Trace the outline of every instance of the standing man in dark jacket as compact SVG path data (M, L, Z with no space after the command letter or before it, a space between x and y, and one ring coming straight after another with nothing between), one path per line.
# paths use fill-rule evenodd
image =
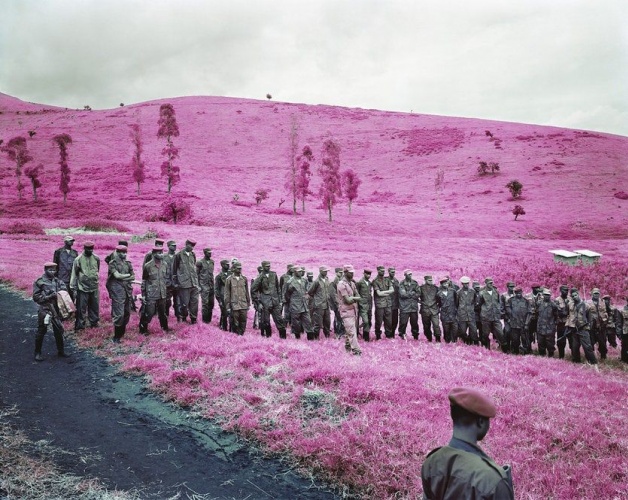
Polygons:
M118 245L115 252L108 265L108 278L106 286L111 300L111 306L112 310L111 314L114 327L114 334L113 343L119 343L124 335L130 318L133 300L133 294L132 283L135 277L131 262L126 259L127 253L127 247L122 245Z
M393 338L392 327L392 296L394 293L394 288L388 277L385 277L385 266L377 266L377 277L373 280L372 285L373 295L375 307L375 333L377 341L381 339L381 331L382 321L384 324L384 331L386 338Z
M155 241L154 247L150 251L146 253L142 265L144 265L152 259L154 253L154 249L158 247L163 249L164 241L164 240L160 238L156 238Z
M400 306L399 301L399 280L395 277L396 273L396 269L393 267L388 267L388 278L393 286L394 291L392 295L392 337L394 337L396 331L397 331L399 323L399 310Z
M99 280L100 258L93 253L95 244L90 241L86 241L83 245L84 249L80 256L75 259L73 264L70 282L70 287L74 294L76 302L75 333L85 328L85 320L88 319L91 327L97 327L99 322Z
M181 320L179 313L179 309L177 291L174 282L173 271L172 273L174 259L176 252L176 242L170 239L167 243L168 252L163 257L163 262L167 269L166 279L167 291L166 310L166 314L168 317L172 305L177 321Z
M319 276L312 284L308 290L308 294L311 296L313 329L315 339L319 339L321 328L325 337L329 339L331 330L331 318L330 309L335 305L335 299L331 297L336 294L327 277L329 269L326 265L319 268Z
M551 291L545 287L542 292L542 300L538 303L537 310L537 330L539 354L543 356L547 353L548 357L552 357L555 349L556 333L556 328L558 317L558 309L555 303L551 299Z
M599 288L593 288L592 293L591 302L587 303L587 307L590 325L590 333L592 345L598 344L598 350L600 354L600 357L603 361L607 356L607 345L606 330L605 326L609 319L605 304L600 299L600 292Z
M203 249L204 257L196 263L197 272L200 289L202 319L203 323L210 323L213 315L214 301L214 262L211 257L212 255L212 249L210 248Z
M200 288L196 268L196 256L193 250L197 242L191 238L185 241L185 248L176 254L173 261L173 280L177 290L180 308L179 314L182 321L186 321L189 312L191 324L197 323L198 301Z
M75 240L72 236L64 236L64 246L55 250L53 257L53 261L57 266L56 270L57 276L64 284L73 301L76 302L76 298L74 292L70 286L71 275L73 263L78 256L78 252L72 248Z
M57 268L57 264L53 262L48 262L44 264L44 274L34 282L32 299L39 305L38 314L38 328L35 340L35 350L34 359L39 362L45 359L42 355L43 342L49 323L52 327L59 357L68 357L64 349L64 330L61 316L58 309L57 300L57 293L62 290L67 290L64 282L55 276Z
M508 352L508 346L503 336L503 333L501 320L502 316L501 303L498 291L494 286L492 278L485 278L485 287L480 291L479 298L480 307L481 307L480 315L482 323L482 344L488 349L490 349L490 335L492 332L494 338L501 347L503 352Z
M148 334L148 326L156 313L157 313L161 329L166 332L170 330L168 326L168 318L166 312L168 272L168 267L163 261L164 255L162 246L155 246L152 251L152 257L144 264L143 269L141 290L144 302L143 314L140 319L139 332L143 334Z
M260 331L262 336L271 337L272 333L270 318L272 317L276 327L278 329L280 338L286 339L286 330L281 313L281 290L277 274L271 270L271 262L266 260L261 262L261 272L254 281L251 288L251 294L258 307Z
M522 287L516 287L514 290L514 296L509 298L506 303L505 315L510 326L510 346L512 354L519 354L521 345L523 354L529 354L531 350L527 333L531 316L531 306L529 301L523 295Z
M242 265L238 260L232 264L232 273L227 279L225 284L224 297L227 312L231 317L233 332L239 335L243 335L246 329L248 308L249 310L251 303L248 278L242 274Z
M233 331L231 328L229 317L224 297L224 292L227 278L231 275L230 269L230 264L228 260L225 259L220 261L221 268L221 272L215 276L215 296L220 308L220 317L219 328L225 331Z
M565 325L569 314L569 307L570 303L569 292L569 287L566 285L560 285L560 295L554 301L557 307L558 318L557 323L557 346L560 360L564 358L566 345L569 338L567 334Z
M449 394L450 412L453 423L453 435L448 445L434 450L429 453L422 467L422 480L425 499L432 500L482 499L486 500L507 500L514 499L514 494L510 467L497 465L477 444L489 432L490 420L496 416L496 408L492 400L475 390L466 388L454 388Z
M343 321L340 312L340 306L338 302L337 295L338 285L340 281L343 277L343 268L335 268L335 279L331 283L332 288L333 304L332 308L334 312L334 331L336 338L340 338L345 334L345 330Z
M459 331L458 334L467 344L479 345L479 339L478 335L475 308L476 302L478 301L476 291L469 286L470 278L466 276L462 276L460 280L462 287L456 293L457 318Z
M296 265L293 269L293 277L287 284L287 288L285 296L285 301L290 304L290 314L292 326L291 330L294 335L298 339L304 330L308 340L314 340L314 336L308 304L309 296L307 292L306 278L303 279L304 267Z
M287 290L287 283L292 279L294 271L293 272L294 264L287 264L287 268L286 273L282 275L279 279L279 284L281 291L281 298L283 310L284 318L284 323L286 326L291 325L290 311L290 307L289 303L285 303L285 294Z
M373 302L372 297L370 277L372 272L370 269L364 269L363 276L356 284L356 288L359 294L362 298L359 302L358 306L359 314L359 320L362 324L362 335L364 341L370 341L370 332Z
M616 322L616 330L617 334L620 338L621 344L621 353L620 358L623 363L628 363L628 294L624 296L626 303L621 311L619 311Z
M424 330L424 334L428 341L432 343L432 328L436 342L441 342L441 333L439 324L438 307L436 296L439 289L433 283L433 278L430 274L424 277L424 284L420 285L420 313Z
M450 281L448 277L445 277L440 280L440 286L437 295L437 303L439 307L439 312L443 330L444 339L446 343L456 343L457 339L457 312L454 288L449 288L449 283Z
M399 301L400 311L399 334L401 338L405 339L406 335L406 329L409 319L411 327L411 333L415 341L419 337L418 314L418 304L420 292L418 282L412 279L413 272L407 268L404 272L405 279L399 283Z
M572 349L572 361L578 363L581 361L580 354L580 346L582 345L587 361L592 365L597 365L597 360L591 342L589 333L590 325L588 313L588 309L584 301L581 300L577 288L570 289L571 300L569 315L566 323L566 327L572 337L571 343Z

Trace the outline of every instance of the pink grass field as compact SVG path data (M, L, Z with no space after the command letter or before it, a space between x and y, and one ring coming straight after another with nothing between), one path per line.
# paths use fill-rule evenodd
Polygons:
M262 259L270 259L276 272L295 261L314 271L319 265L392 266L412 269L419 280L424 273L481 278L491 275L501 290L510 278L526 288L538 279L555 291L563 281L581 288L588 299L591 287L598 286L618 303L628 288L628 200L613 195L628 191L628 138L592 132L481 120L212 97L185 97L98 111L77 111L32 104L0 93L0 139L24 135L35 164L44 163L38 202L33 202L28 184L22 202L17 199L15 167L3 153L0 161L0 278L27 293L65 234L75 234L79 251L83 240L95 240L97 254L104 258L120 238L137 239L149 231L182 242L194 236L200 248L212 246L215 260L238 256L249 279ZM115 349L109 342L110 324L90 331L76 341L119 364L122 370L144 375L155 391L262 444L269 452L289 456L299 468L364 498L420 498L420 468L426 452L448 441L451 431L446 394L453 385L471 385L490 393L500 408L483 446L499 463L512 463L517 498L622 498L628 488L628 438L626 434L628 374L613 348L599 373L583 365L534 357L516 357L478 348L395 340L364 345L362 358L347 357L339 341L262 339L250 326L244 338L220 331L214 326L175 326L175 336L161 335L154 320L149 338L137 335L135 314L123 346ZM291 214L292 200L283 187L287 173L290 122L293 115L300 124L300 147L311 145L317 170L322 143L330 134L341 146L341 170L352 168L363 181L350 216L346 202L336 206L331 225L316 199L306 201L306 213ZM156 137L160 103L173 103L181 135L172 140L180 150L181 182L172 189L192 202L192 219L176 226L153 220L166 196L166 181L159 176L164 141ZM142 125L147 178L138 197L129 165L133 149L128 128L133 122ZM598 266L573 268L552 262L549 249L587 249L604 254ZM69 133L70 192L65 207L59 189L59 155L51 137ZM151 238L131 243L129 258L140 276L139 264L153 242ZM116 223L123 233L83 233L76 229L91 221ZM499 162L501 173L479 177L476 172L478 161ZM515 202L504 185L514 178L523 183L523 198ZM109 321L109 301L101 272L101 309L103 320ZM270 198L256 207L253 195L258 188L270 188ZM516 202L527 212L515 222L511 211ZM442 193L434 188L439 170L445 174ZM315 191L320 183L315 172L312 182Z

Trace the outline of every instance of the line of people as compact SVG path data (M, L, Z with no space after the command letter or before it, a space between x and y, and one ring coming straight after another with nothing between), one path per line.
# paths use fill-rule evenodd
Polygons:
M178 252L175 240L166 241L156 238L154 247L144 257L141 282L137 281L131 264L126 258L128 242L121 240L115 250L104 259L108 267L106 287L111 299L115 342L120 342L125 333L135 302L133 283L141 284L139 332L146 334L152 318L157 314L162 330L169 331L168 318L172 308L178 322L197 323L200 297L202 322L211 323L216 301L220 311L219 328L241 335L246 331L248 311L253 304L255 311L253 326L268 338L272 335L271 318L281 338L286 338L288 326L296 339L304 333L308 340L331 336L332 326L336 337L345 337L347 349L357 354L360 350L357 340L367 341L398 337L405 338L409 322L412 338L419 340L419 314L425 338L429 341L482 345L490 350L491 336L504 352L527 355L536 341L539 354L553 356L557 348L559 357L563 359L568 342L573 361L580 361L580 346L589 364L596 364L595 344L602 359L606 357L608 344L617 348L617 338L621 339L621 360L628 363L628 302L622 311L613 306L608 295L601 297L599 289L593 289L591 302L582 301L577 290L562 284L559 297L552 299L550 290L535 284L525 297L522 289L510 281L504 293L499 294L491 278L486 278L483 286L464 275L457 285L446 275L436 287L432 276L425 276L422 285L413 279L413 272L405 269L402 281L397 280L395 268L378 266L376 277L371 281L372 269L364 269L362 277L355 281L352 266L336 267L333 281L328 278L329 268L321 265L317 278L302 266L288 264L285 274L278 277L267 260L258 267L258 276L250 280L242 274L242 264L236 259L220 261L220 272L215 274L211 248L203 248L203 257L197 260L194 239L186 240L184 248ZM81 255L72 248L75 239L67 235L63 247L56 250L52 262L46 264L44 276L35 282L33 298L46 310L55 309L35 291L54 287L68 291L76 304L75 331L97 326L99 321L99 283L100 259L94 252L94 242L85 241ZM40 321L35 354L41 356L41 343L46 330ZM57 282L51 283L48 271L51 267ZM54 321L55 339L60 322ZM355 312L355 326L351 317Z

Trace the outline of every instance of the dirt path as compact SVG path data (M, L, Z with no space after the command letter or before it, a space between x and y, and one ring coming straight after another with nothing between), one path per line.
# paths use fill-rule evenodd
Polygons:
M43 352L46 360L40 364L33 361L34 335L36 327L36 305L0 286L0 407L17 405L19 413L12 422L32 440L46 440L70 454L59 453L56 462L64 472L100 478L110 489L140 490L142 498L165 498L180 494L183 499L197 493L220 499L333 499L334 495L291 471L286 465L278 461L261 458L231 434L226 433L204 420L194 418L179 408L162 402L145 390L139 380L118 375L105 361L70 345L68 350L74 354L68 360L57 358L52 331L47 334Z

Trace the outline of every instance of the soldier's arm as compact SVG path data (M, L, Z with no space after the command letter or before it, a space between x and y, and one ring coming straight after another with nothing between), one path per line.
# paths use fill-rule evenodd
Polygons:
M309 290L306 293L311 297L313 297L315 295L316 291L320 285L319 284L318 280L315 280Z
M70 282L70 288L74 290L78 289L77 288L77 282L79 271L80 273L79 266L79 260L78 258L74 260L72 267Z
M52 292L48 292L40 285L39 280L36 280L33 285L33 294L32 298L37 304L44 305L48 303L52 297L56 295Z

